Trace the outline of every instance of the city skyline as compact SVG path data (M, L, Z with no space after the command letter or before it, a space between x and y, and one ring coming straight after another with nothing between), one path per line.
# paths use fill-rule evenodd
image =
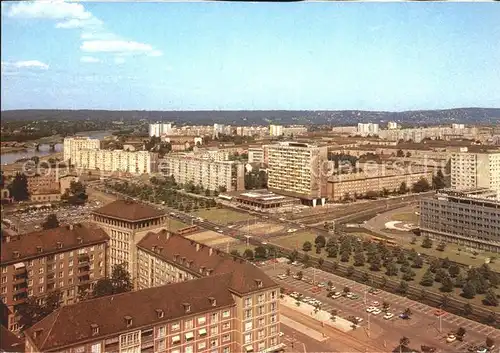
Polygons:
M396 111L464 107L494 107L500 99L500 91L494 82L500 82L500 69L494 64L500 61L500 25L495 21L500 11L489 3L393 3L384 5L369 3L289 3L285 4L199 3L122 3L118 4L58 2L2 4L2 109L219 110L329 110L351 109Z

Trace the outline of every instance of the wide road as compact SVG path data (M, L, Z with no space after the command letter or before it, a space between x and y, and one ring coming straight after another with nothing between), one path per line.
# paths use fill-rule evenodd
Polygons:
M484 344L487 336L495 340L498 345L500 338L500 330L448 313L440 318L435 316L436 309L420 303L383 291L376 295L367 293L368 286L313 268L302 268L286 264L276 263L261 268L283 287L304 294L304 296L315 297L323 303L322 309L329 311L333 309L340 310L340 316L346 318L350 316L357 316L364 319L361 324L366 330L370 324L371 337L384 341L389 346L397 347L400 337L407 336L412 341L412 347L419 347L423 344L436 347L445 352L465 352L468 346ZM288 267L292 274L302 270L306 279L314 280L318 283L332 281L336 291L342 292L345 286L349 287L351 291L360 295L360 299L352 300L343 297L336 299L327 298L325 288L316 294L310 291L314 286L302 280L294 280L291 276L283 280L278 279L276 275L286 273ZM390 311L396 315L392 320L383 320L383 314L375 315L369 315L366 311L366 307L371 305L373 301L378 301L381 306L383 302L388 302L391 306ZM466 334L463 342L456 341L452 343L446 343L446 337L447 333L456 331L460 326L466 329ZM410 320L402 320L397 316L409 307L413 313Z

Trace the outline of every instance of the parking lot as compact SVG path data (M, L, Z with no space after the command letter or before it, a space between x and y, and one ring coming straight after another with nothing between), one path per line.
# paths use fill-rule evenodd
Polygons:
M435 315L437 309L394 294L382 291L375 295L369 293L369 286L313 268L303 268L282 263L278 264L267 265L262 268L281 285L299 292L306 296L316 298L322 302L321 309L329 311L333 309L340 311L340 316L344 317L355 316L364 320L359 324L365 328L369 325L379 325L385 333L381 333L382 336L399 331L403 334L421 340L423 344L431 344L440 348L444 351L466 351L469 346L474 345L478 346L484 345L486 337L490 337L498 343L500 336L500 331L486 325L455 315L447 313L439 317ZM309 283L305 280L316 283L332 281L336 291L343 292L344 287L349 287L350 291L358 294L359 298L354 300L343 297L332 299L326 297L327 291ZM369 315L365 309L377 300L381 306L384 301L390 304L389 312L394 313L394 317L388 321L383 319L384 312L378 315ZM456 331L460 326L467 330L463 342L457 341L450 343L446 343L447 333ZM285 273L288 267L292 275L299 271L303 272L303 280L295 279L291 276L280 280L276 275ZM403 320L398 317L407 307L412 311L411 320Z

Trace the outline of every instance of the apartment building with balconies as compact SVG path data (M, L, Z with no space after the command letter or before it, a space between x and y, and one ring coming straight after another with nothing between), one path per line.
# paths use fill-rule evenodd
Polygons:
M109 237L109 255L107 263L107 268L110 274L113 266L121 264L128 270L134 283L134 287L136 287L137 270L136 261L137 257L136 250L136 246L145 234L151 231L167 228L167 216L165 212L147 204L124 200L117 200L92 211L91 216L91 221L104 230Z
M13 314L9 316L9 329L15 331L19 330L17 313L18 307L24 303L28 297L37 297L42 303L46 295L55 290L59 290L63 304L71 304L78 300L79 294L92 290L95 282L106 275L106 270L105 266L108 237L102 229L85 224L77 224L20 235L5 236L2 240L0 285L1 291L1 298Z
M70 161L70 164L74 165L78 159L78 153L82 150L96 150L100 149L100 140L87 137L82 137L76 136L74 137L65 137L63 144L64 151L63 153L64 161Z
M283 142L278 144L268 145L268 186L269 190L276 193L299 198L315 206L318 204L324 205L327 197L327 183L328 175L327 146L317 146L303 143L287 142Z

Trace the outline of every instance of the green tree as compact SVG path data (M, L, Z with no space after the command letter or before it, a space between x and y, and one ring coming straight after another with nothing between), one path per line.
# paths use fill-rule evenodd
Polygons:
M412 267L417 268L422 268L424 263L423 259L419 256L418 256L413 260L413 264Z
M299 271L296 273L297 279L302 280L303 276L303 272L301 271Z
M466 280L463 274L461 273L459 273L455 278L454 282L454 286L457 288L463 288L466 282Z
M467 302L464 306L462 311L464 316L468 316L472 314L473 310L472 306L468 303Z
M49 295L40 301L40 298L30 297L22 304L18 306L17 313L20 317L19 323L23 331L24 330L30 327L60 307L61 301L61 293L59 290L55 290L47 294Z
M45 222L42 223L42 227L44 230L58 228L59 226L59 222L56 215L54 214L49 214L46 219Z
M399 190L398 189L399 194L405 194L407 193L409 189L408 188L406 182L402 182L400 185Z
M326 243L326 239L323 235L319 235L315 238L315 242L316 246L321 248L325 247Z
M419 193L429 191L431 188L426 178L422 177L420 180L413 184L412 191L416 193Z
M308 252L312 250L312 246L311 242L307 241L305 242L304 242L302 250L306 252Z
M429 236L426 236L423 240L421 246L424 248L432 248L432 241Z
M408 282L404 280L402 280L399 285L398 290L398 292L402 294L406 294L409 288Z
M460 274L460 267L456 264L451 264L449 268L448 267L448 271L450 275L450 276L455 277L459 274Z
M305 254L302 260L302 262L306 268L307 266L308 268L310 260L310 256L307 254Z
M25 201L29 199L28 184L26 175L21 173L17 173L12 181L8 187L10 197L14 198L15 201Z
M234 249L230 251L230 254L234 256L241 257L241 256L238 250Z
M266 259L267 257L267 252L266 248L262 246L259 246L255 248L254 253L256 259Z
M114 294L114 289L113 284L111 280L107 278L103 278L98 280L93 289L92 296L95 297L99 297L108 296Z
M354 256L354 266L364 266L365 262L365 257L363 253L364 252L357 252Z
M369 276L368 272L363 272L361 280L363 282L368 282L370 279L370 274Z
M350 258L350 255L348 251L346 250L341 253L341 258L339 259L343 262L348 262Z
M113 265L111 277L111 281L113 288L114 294L122 293L132 291L133 287L130 274L127 270L123 264Z
M446 243L445 242L441 242L436 246L436 250L440 251L444 251L446 247Z
M436 174L432 179L432 188L436 190L443 189L446 185L444 175L441 169L439 169Z
M396 276L398 272L398 268L397 267L394 263L391 263L386 266L386 275L391 276Z
M88 198L85 185L79 181L71 181L70 186L70 188L66 189L64 195L63 193L62 199L69 201L67 202L74 205L78 204L82 204L86 202Z
M440 290L444 292L452 292L453 290L454 284L452 279L451 276L447 275L441 279L441 286Z
M410 270L404 273L402 277L403 280L406 281L413 281L416 274L413 270L410 269Z
M321 268L322 267L324 263L324 260L321 256L318 260L318 268Z
M462 291L461 295L464 297L468 299L473 299L476 294L476 289L475 285L473 281L470 280L466 282L462 290Z
M355 268L353 266L349 266L346 271L347 276L351 277L354 273L355 272Z
M254 258L254 252L250 249L246 249L243 254L243 257L248 260L253 260Z
M489 289L486 293L484 300L483 298L483 303L486 305L491 306L495 306L495 307L499 305L499 301L497 296L494 290L493 289Z
M429 287L433 285L434 281L434 276L432 272L428 269L424 274L420 282L421 285L424 286Z

